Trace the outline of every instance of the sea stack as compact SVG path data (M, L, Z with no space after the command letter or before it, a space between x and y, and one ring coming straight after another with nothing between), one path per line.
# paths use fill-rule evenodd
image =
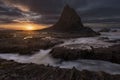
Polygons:
M59 19L57 23L52 26L48 28L43 30L44 32L44 30L47 31L57 32L68 33L76 33L83 36L83 37L86 36L93 36L98 35L98 33L94 31L90 28L88 27L84 27L84 25L83 25L80 17L75 10L68 5L67 4L64 8L60 18Z
M74 9L72 8L68 5L67 4L64 8L60 18L58 22L54 25L52 26L58 30L65 31L69 31L67 32L71 31L75 30L75 31L79 29L79 28L83 28L83 23L82 25L81 19Z

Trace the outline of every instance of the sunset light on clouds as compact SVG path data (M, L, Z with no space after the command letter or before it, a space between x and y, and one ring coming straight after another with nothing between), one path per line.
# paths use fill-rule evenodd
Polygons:
M2 29L7 29L20 30L32 30L43 29L49 27L46 25L41 25L43 24L39 25L41 24L28 23L12 23L8 24L4 24L0 26L2 26Z

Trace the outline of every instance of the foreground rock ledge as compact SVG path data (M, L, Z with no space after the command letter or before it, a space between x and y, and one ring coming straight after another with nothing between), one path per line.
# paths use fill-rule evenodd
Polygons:
M74 68L72 69L62 69L58 67L55 68L55 67L41 65L31 64L33 63L29 64L25 64L17 63L13 61L9 61L1 59L0 60L0 80L120 80L120 75L112 75L102 72L92 72L84 70L85 71L79 71Z

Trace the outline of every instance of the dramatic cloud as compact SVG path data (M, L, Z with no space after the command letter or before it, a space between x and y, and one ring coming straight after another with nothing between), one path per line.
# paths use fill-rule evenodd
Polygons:
M117 16L120 16L120 4L119 6L120 0L0 0L0 15L13 16L17 16L19 15L18 19L13 19L13 21L19 21L17 22L24 21L31 21L39 23L52 23L56 22L56 21L60 15L61 11L65 4L68 4L77 10L77 12L81 15L83 20L93 20L90 18L96 19L94 18L98 19L103 18L101 19L108 18L106 19L110 18L110 19Z
M54 14L52 13L59 12L63 6L67 3L71 5L72 7L77 8L90 8L88 9L93 8L108 7L117 8L115 7L119 8L118 7L120 8L119 4L120 2L120 0L59 0L61 1L55 0L4 0L4 2L14 5L19 6L19 8L21 4L22 7L20 8L22 9L23 6L23 8L27 9L28 7L30 10L42 13L46 13L45 14L48 12Z
M11 8L7 6L1 1L0 2L0 17L1 15L0 19L0 23L3 23L1 24L6 23L12 23L13 21L12 20L17 18L21 16L22 15L20 11L16 8Z

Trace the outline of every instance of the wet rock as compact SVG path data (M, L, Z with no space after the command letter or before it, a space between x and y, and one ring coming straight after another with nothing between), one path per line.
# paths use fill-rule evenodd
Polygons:
M63 42L57 39L53 39L39 38L31 38L23 40L24 39L18 39L14 38L12 39L6 39L2 41L1 40L0 47L0 52L3 53L18 53L23 55L27 55L25 54L30 55L35 53L35 52L40 50L41 49L47 49L51 48L56 45L61 43Z
M49 53L53 56L51 57L58 58L65 60L76 60L82 58L88 58L92 57L93 53L89 50L84 50L76 49L72 49L64 47L57 47L53 48L51 52Z
M71 69L64 69L57 67L46 66L42 65L38 65L30 63L31 64L25 64L17 63L13 61L9 61L1 59L0 60L0 80L120 80L120 75L112 75L102 72L94 72L85 70L81 71L79 71L74 67Z
M110 39L107 37L99 37L99 40L105 40L103 41L108 40Z
M89 50L85 49L87 50L75 49L74 49L63 47L57 47L53 48L53 49L50 53L52 57L66 60L70 60L85 59L99 60L110 61L111 62L120 64L120 45L114 45L116 46L111 46L107 48L95 48L91 46L91 49Z
M112 30L109 28L104 28L99 31L100 32L110 32Z
M113 40L106 40L106 42L115 43L120 43L120 39L117 39Z
M117 32L119 30L113 29L115 30L111 30L111 32Z

